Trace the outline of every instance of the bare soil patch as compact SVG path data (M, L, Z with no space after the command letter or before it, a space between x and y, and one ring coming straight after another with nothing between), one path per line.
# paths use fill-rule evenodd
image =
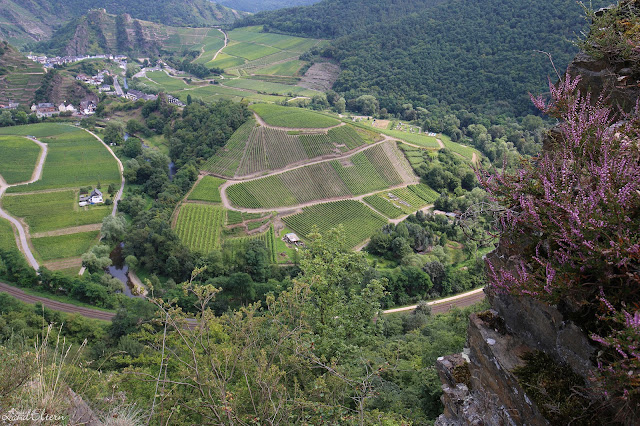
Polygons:
M391 120L382 120L378 119L373 122L373 127L383 129L387 129L389 125L390 121Z
M337 79L340 72L340 68L337 64L330 62L319 62L321 63L316 63L310 67L302 78L298 85L302 87L314 90L318 90L324 92L329 91Z

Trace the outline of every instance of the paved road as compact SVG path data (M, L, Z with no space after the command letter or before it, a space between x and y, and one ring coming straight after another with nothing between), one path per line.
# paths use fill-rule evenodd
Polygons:
M42 303L42 305L50 309L70 313L76 313L88 318L111 321L115 315L115 313L107 312L89 308L81 307L56 301L42 297L30 295L19 289L0 282L0 291L8 294L28 304L34 304L38 302Z
M479 302L485 298L484 288L480 288L475 290L438 300L432 301L427 303L431 308L433 314L438 314L446 312L453 307L457 307L460 308L469 306ZM412 305L412 306L390 309L383 311L384 314L394 313L398 312L409 311L416 309L418 305Z
M119 83L118 78L117 76L114 76L114 85L115 91L117 96L121 97L124 96L124 93Z
M18 246L25 256L32 267L37 270L40 266L36 260L30 248L26 230L21 222L7 213L0 206L0 216L10 221L15 226L18 231ZM6 190L11 187L25 185L35 182L41 178L43 166L47 155L48 149L47 144L43 143L32 137L27 138L39 145L41 149L37 164L30 180L28 181L9 185L0 175L0 200Z

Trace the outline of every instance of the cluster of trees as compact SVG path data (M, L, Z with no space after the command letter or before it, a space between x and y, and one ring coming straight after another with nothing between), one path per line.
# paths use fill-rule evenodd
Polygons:
M217 67L213 67L209 68L202 64L191 62L201 53L197 51L188 51L183 53L182 59L171 56L164 58L167 63L178 70L184 71L197 77L203 79L211 75L219 75L223 73L224 69Z
M207 105L200 102L193 102L185 107L180 120L176 120L171 127L165 132L165 136L169 142L171 158L179 167L192 160L198 163L209 159L218 149L224 145L237 128L245 122L251 114L245 103L236 103L224 100Z
M343 424L404 423L427 424L441 413L441 386L432 364L443 354L462 350L466 337L466 319L471 310L454 310L445 315L433 316L425 305L406 315L374 318L379 310L385 282L366 275L368 265L364 256L343 246L339 234L331 232L323 236L315 235L301 262L302 273L286 291L268 295L265 305L251 304L216 317L209 308L221 294L212 286L207 284L206 269L196 269L188 281L179 286L198 305L198 315L187 328L186 317L169 299L131 300L119 309L112 323L106 326L37 308L27 307L6 296L0 295L3 311L0 315L0 352L5 362L1 368L26 378L2 395L9 402L22 396L22 383L28 382L30 364L17 361L32 359L28 343L43 331L37 327L45 322L64 323L59 333L75 344L87 338L87 347L61 370L60 380L102 412L114 413L113 389L117 389L139 414L152 421L190 424L207 422ZM49 413L64 409L64 404L51 407ZM116 408L114 417L129 418Z
M487 243L480 243L468 237L454 221L443 215L426 214L420 211L397 225L386 225L372 236L366 251L387 260L394 261L397 266L390 268L381 268L376 274L388 280L387 294L383 299L383 306L388 307L405 304L465 291L484 284L485 279L484 266L476 251ZM468 259L462 266L453 259L461 255ZM460 244L460 248L453 250L447 245L450 240L456 245ZM478 224L477 232L481 235L484 231L482 225Z
M49 293L66 295L76 300L105 308L113 308L117 306L122 295L116 294L122 290L121 282L103 274L88 274L82 277L78 276L73 277L66 274L49 270L43 267L37 272L30 267L20 252L16 250L0 250L0 276L13 283L26 288L30 288Z

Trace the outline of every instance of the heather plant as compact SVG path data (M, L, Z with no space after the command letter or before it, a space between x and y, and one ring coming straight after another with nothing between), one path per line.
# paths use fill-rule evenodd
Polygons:
M576 89L579 79L567 76L555 86L550 84L550 99L532 97L534 104L542 111L561 120L552 147L535 159L523 160L523 167L516 173L478 171L479 179L496 202L503 206L504 212L501 219L504 241L519 241L520 247L509 263L488 262L490 284L498 291L531 296L548 303L562 303L570 309L591 315L583 324L592 334L592 339L603 346L600 383L608 390L608 395L629 403L633 397L640 397L636 376L640 370L640 313L638 304L640 284L640 121L638 107L631 115L612 110L602 97L596 100Z

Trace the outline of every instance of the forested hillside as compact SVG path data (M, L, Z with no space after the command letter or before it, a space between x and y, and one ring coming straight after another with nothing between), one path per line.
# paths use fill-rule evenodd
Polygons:
M320 0L261 0L257 1L249 0L221 0L217 3L235 10L255 13L260 11L280 9L281 8L299 6L310 5L318 2Z
M129 14L134 18L158 22L169 25L206 26L232 22L240 16L227 8L207 0L139 0L134 2L125 0L112 0L107 2L100 0L5 0L0 5L0 13L3 18L0 23L0 37L16 45L20 46L30 41L39 41L48 38L53 32L71 19L84 15L89 9L100 8L105 8L108 13L117 14Z
M582 8L572 0L519 1L507 0L402 1L398 4L380 3L364 8L364 2L348 2L341 0L328 0L309 7L289 9L276 13L259 13L240 22L263 23L270 30L326 37L346 36L337 39L321 54L338 59L343 71L334 87L336 91L344 93L347 100L366 94L374 95L388 112L400 112L402 104L412 103L414 107L426 107L440 101L472 110L487 107L512 114L524 114L533 111L527 93L545 90L547 76L555 74L548 58L535 50L550 52L558 69L564 69L578 49L571 43L586 25ZM604 5L602 1L595 1L593 7Z
M383 0L355 0L351 1L339 0L325 0L312 6L291 8L276 11L262 12L244 19L237 25L265 25L267 29L271 29L276 32L290 33L303 36L318 38L333 38L340 37L365 28L377 23L394 21L413 13L419 12L444 2L441 0L398 0L391 2Z

